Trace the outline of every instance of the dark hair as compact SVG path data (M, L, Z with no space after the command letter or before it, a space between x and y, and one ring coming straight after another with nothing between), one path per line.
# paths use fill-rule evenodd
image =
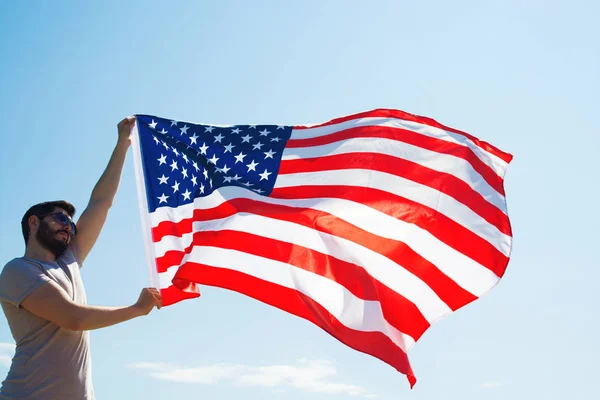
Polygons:
M67 212L72 219L76 211L74 206L70 203L66 201L62 200L56 201L50 201L37 204L29 208L29 209L25 214L22 219L21 224L23 236L26 245L27 245L30 232L28 219L33 215L40 217L45 214L48 214L53 212L56 207L61 208Z

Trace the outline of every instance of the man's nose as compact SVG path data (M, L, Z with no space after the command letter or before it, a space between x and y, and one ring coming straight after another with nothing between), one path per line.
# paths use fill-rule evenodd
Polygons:
M74 233L72 232L72 228L70 223L65 224L67 225L63 225L65 230L67 230L69 234L70 234Z

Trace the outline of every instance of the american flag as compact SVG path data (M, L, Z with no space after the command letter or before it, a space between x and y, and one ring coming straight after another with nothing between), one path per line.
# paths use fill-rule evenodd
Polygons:
M377 109L313 125L243 125L219 126L178 121L149 115L137 115L136 132L132 135L134 159L147 257L153 284L161 290L165 306L199 296L198 283L233 290L313 322L347 346L380 359L407 376L412 388L416 380L406 355L432 323L482 296L500 281L510 258L512 237L503 184L505 171L513 156L473 136L440 124L432 119L397 110Z

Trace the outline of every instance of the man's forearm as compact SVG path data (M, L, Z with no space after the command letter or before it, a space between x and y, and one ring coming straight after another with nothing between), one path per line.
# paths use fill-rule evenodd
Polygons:
M105 202L109 204L112 204L120 183L121 176L129 144L128 140L119 139L112 153L111 157L107 166L93 190L91 195L90 202Z
M73 315L73 319L71 329L77 331L92 330L106 327L118 324L143 315L143 314L139 307L135 306L119 307L105 307L99 306L79 305Z
M35 290L23 300L21 304L23 308L43 319L51 322L65 329L79 331L97 329L110 326L146 315L155 307L162 308L162 298L158 289L152 288L142 288L139 298L132 306L122 307L114 307L94 306L75 303L57 283L50 281Z

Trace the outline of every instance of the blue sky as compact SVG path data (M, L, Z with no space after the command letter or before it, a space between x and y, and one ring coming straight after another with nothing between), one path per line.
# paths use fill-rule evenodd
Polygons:
M600 278L597 248L599 218L597 165L600 130L596 122L600 91L599 4L592 1L491 1L487 2L323 1L281 2L273 1L169 2L148 0L136 2L3 2L0 6L0 118L4 143L0 164L0 219L3 223L0 257L3 263L25 251L18 222L28 207L36 202L60 198L71 200L81 212L116 143L116 122L128 115L141 112L179 120L215 124L271 123L292 125L318 122L377 107L395 108L426 116L479 137L515 155L504 182L514 235L512 258L503 281L486 296L432 326L409 355L419 382L411 392L404 377L382 362L348 348L309 323L232 292L203 286L201 298L160 310L142 318L92 333L93 376L98 399L218 398L223 399L340 399L370 396L377 398L545 399L588 398L599 390L595 381L600 348L597 339L597 284ZM136 300L140 289L148 284L132 158L129 152L120 189L104 230L82 273L91 305L128 305ZM0 376L6 373L13 342L4 317L0 321ZM158 372L175 368L177 372L167 376Z

